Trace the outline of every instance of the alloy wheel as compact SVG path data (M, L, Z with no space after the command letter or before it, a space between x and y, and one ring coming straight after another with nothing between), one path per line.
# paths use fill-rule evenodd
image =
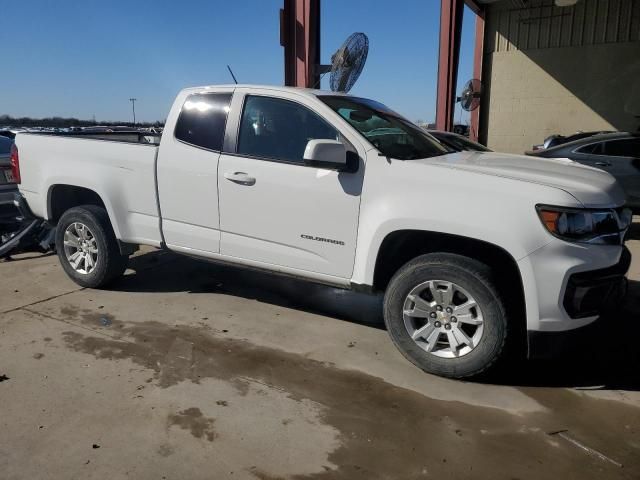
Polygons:
M66 259L75 271L82 274L90 274L96 267L98 260L98 247L96 238L91 230L85 225L79 222L74 222L67 227L64 233L64 250Z
M418 285L411 290L405 300L403 307L403 317L405 328L414 342L427 353L444 358L456 358L467 354L477 347L482 337L484 325L482 312L477 302L466 290L455 283L443 280L429 280Z

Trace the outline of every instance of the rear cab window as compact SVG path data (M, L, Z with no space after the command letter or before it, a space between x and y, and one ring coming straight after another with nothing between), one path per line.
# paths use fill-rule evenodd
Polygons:
M187 144L213 151L221 151L223 143L226 124L232 93L196 93L188 96L183 104L174 132L175 138Z

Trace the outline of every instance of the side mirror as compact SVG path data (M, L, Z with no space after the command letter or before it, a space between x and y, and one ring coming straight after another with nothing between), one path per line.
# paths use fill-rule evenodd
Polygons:
M308 141L305 149L303 159L305 165L320 168L338 170L345 170L347 166L347 152L345 147L340 141L325 139L316 139Z

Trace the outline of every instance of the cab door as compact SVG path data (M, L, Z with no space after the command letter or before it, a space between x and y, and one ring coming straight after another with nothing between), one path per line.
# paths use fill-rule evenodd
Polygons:
M237 88L232 109L237 105L240 112L237 129L238 134L230 153L223 153L220 159L218 185L220 198L221 254L274 266L278 266L349 279L353 270L364 167L361 161L357 171L350 173L305 166L303 162L303 153L307 142L312 139L338 139L349 144L346 148L358 152L353 143L348 141L319 113L293 93L251 89L251 93ZM364 158L364 150L360 150L360 158Z
M168 247L186 251L192 250L210 253L220 253L220 229L218 203L218 184L217 180L218 166L223 143L227 117L234 88L220 88L213 92L205 91L191 93L176 101L182 102L182 108L176 112L172 111L167 125L175 124L175 131L165 131L162 137L157 160L157 179L159 203L164 241Z

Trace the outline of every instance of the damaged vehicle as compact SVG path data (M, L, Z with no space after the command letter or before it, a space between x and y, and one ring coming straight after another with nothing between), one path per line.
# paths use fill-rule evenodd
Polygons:
M7 258L9 255L32 250L43 252L49 251L53 246L54 235L51 226L44 220L33 215L26 204L23 196L19 194L18 187L20 180L17 151L12 138L0 136L0 258Z

